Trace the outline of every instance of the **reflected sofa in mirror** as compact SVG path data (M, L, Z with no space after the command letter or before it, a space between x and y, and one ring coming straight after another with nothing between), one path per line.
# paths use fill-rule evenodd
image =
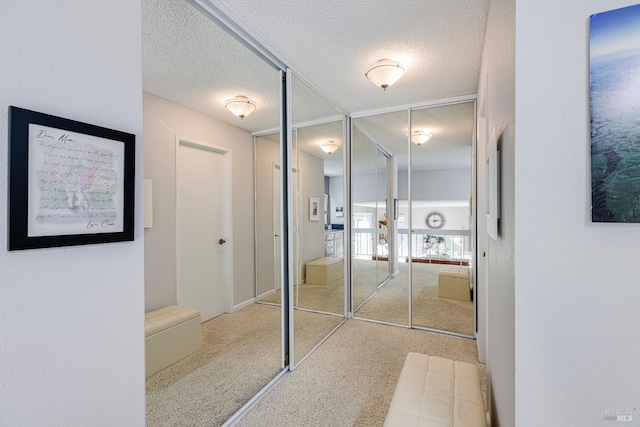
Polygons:
M143 58L143 133L145 177L153 180L155 221L153 228L145 229L145 283L146 311L152 311L168 305L183 305L189 279L184 273L191 273L207 262L199 262L187 269L179 267L184 260L185 247L200 238L186 239L181 220L196 210L183 204L176 193L186 194L182 171L189 171L198 180L194 163L179 163L177 158L182 148L175 140L186 140L203 149L199 153L231 153L230 174L223 176L232 189L221 207L233 217L232 226L223 228L224 235L207 241L208 251L218 252L231 261L224 264L226 276L216 278L214 273L198 278L199 286L224 291L224 297L192 299L202 313L208 312L212 301L222 302L221 312L214 312L211 319L201 324L200 349L151 376L146 381L146 420L148 426L203 425L219 426L225 422L284 369L282 307L253 303L256 296L254 259L256 251L254 201L253 134L263 129L279 129L281 74L184 1L160 0L144 0L142 4ZM238 95L246 96L258 105L255 112L241 120L225 108L225 102ZM274 286L275 277L272 269L269 283L258 283L258 287ZM269 262L273 265L274 246L279 245L270 241ZM202 230L208 225L197 223ZM269 188L266 197L273 197ZM226 219L213 221L225 224Z

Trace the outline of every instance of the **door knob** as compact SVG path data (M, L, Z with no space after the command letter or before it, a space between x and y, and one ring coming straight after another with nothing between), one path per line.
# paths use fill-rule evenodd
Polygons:
M218 243L221 245L225 243L227 241L221 238Z

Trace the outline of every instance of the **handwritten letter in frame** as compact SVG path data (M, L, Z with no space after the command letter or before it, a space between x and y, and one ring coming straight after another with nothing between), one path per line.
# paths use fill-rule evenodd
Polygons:
M9 227L9 250L29 249L133 240L134 204L135 135L10 106L10 166Z

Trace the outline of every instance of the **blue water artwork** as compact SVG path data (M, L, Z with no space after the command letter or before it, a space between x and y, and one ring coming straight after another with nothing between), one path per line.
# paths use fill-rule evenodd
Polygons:
M640 5L636 5L590 16L590 85L592 222L609 222L640 223Z

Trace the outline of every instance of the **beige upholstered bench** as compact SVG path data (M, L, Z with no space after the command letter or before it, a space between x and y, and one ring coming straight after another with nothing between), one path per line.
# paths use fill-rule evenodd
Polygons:
M460 266L462 267L446 267L441 270L439 274L438 287L438 296L441 297L451 298L469 301L471 300L471 295L469 273L468 267Z
M145 339L146 361L146 378L191 354L201 349L201 320L199 310L175 305L171 305L145 314Z
M436 427L487 427L487 417L485 413L480 378L479 368L475 365L417 353L408 353L383 427L400 427L413 426Z
M306 263L306 278L305 282L308 284L325 285L329 284L343 278L343 267L344 263L342 258L325 257Z

